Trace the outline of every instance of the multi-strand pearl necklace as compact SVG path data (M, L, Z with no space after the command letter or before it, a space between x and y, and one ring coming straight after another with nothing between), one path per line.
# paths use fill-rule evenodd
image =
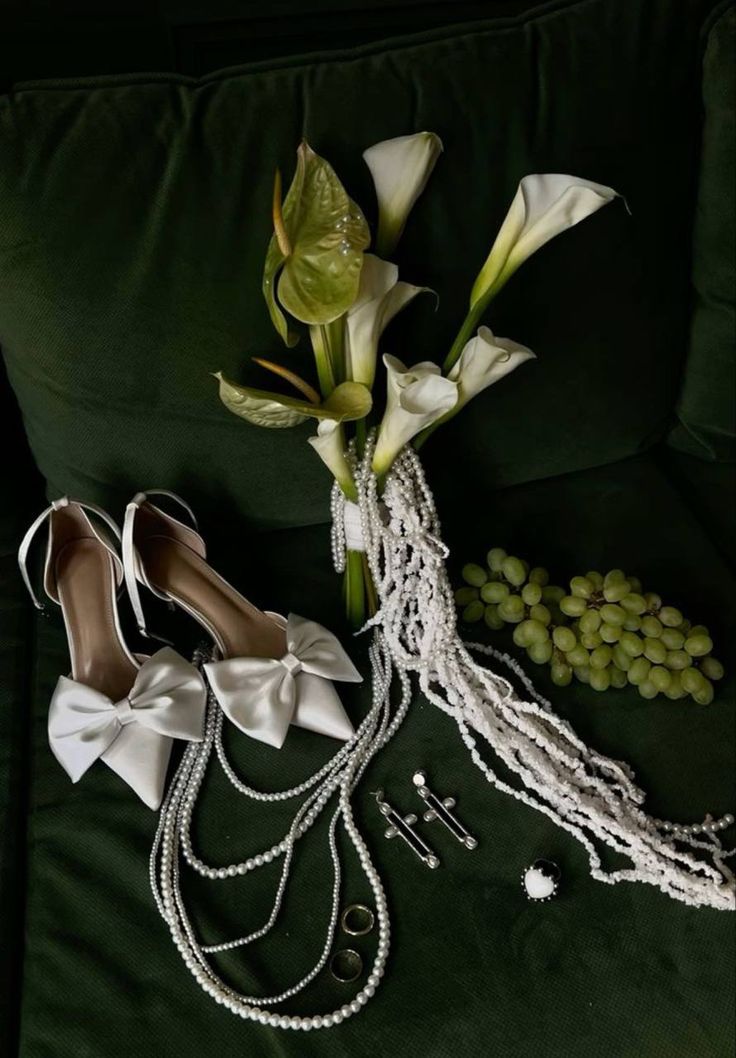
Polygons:
M222 715L214 695L209 693L204 741L189 744L174 776L162 808L150 862L151 885L158 908L188 969L206 993L237 1016L273 1027L303 1030L332 1027L360 1010L373 995L384 973L390 943L390 926L384 889L353 816L350 798L368 764L378 750L390 740L405 717L410 697L409 680L402 677L399 705L391 705L392 666L380 633L371 645L370 656L373 677L372 705L352 739L309 779L292 788L274 793L259 792L238 777L227 758L222 741ZM328 843L333 866L332 903L322 950L310 972L275 995L244 995L224 982L210 963L208 955L247 946L264 936L274 927L286 894L295 843L307 833L335 795L337 801L328 828ZM293 1016L268 1009L284 1003L303 990L324 968L332 947L340 905L341 869L335 834L341 821L372 892L377 917L378 939L374 961L364 985L352 1000L330 1012L312 1016ZM191 837L191 819L213 750L230 782L239 794L261 803L304 797L285 836L263 851L240 862L218 867L205 864L194 852ZM284 861L271 912L265 924L238 938L208 945L201 944L186 908L180 884L181 861L212 882L250 873L282 856ZM210 656L202 650L194 658L199 667Z
M631 768L591 750L544 700L535 695L525 677L521 680L529 695L523 698L503 676L476 662L458 635L453 594L445 568L447 555L434 503L416 452L406 448L394 465L381 495L370 467L372 443L369 439L363 460L354 466L361 531L380 606L368 625L378 628L397 672L416 674L425 697L454 719L472 760L494 786L543 813L574 836L587 850L592 877L605 882L640 881L655 885L669 896L693 906L734 909L734 877L725 861L734 852L723 850L717 832L732 823L733 817L684 826L652 818L641 809L646 795L635 785ZM500 778L481 754L475 735L480 735L519 782L515 786ZM630 868L605 871L594 842L598 841L629 859ZM332 533L336 566L344 565L345 536L339 525ZM333 495L333 512L340 514L341 500ZM478 649L498 659L496 652L479 645ZM522 671L508 658L518 677Z

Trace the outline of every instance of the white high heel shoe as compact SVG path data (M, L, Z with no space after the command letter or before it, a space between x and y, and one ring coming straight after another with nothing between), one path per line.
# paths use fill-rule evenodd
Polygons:
M60 676L50 702L48 728L50 747L75 784L98 758L120 776L152 810L160 807L174 738L202 741L206 690L200 672L169 646L148 657L133 654L127 646L119 622L117 596L124 579L123 565L112 542L122 537L114 520L98 506L64 497L51 503L31 524L18 550L19 569L36 608L47 610L33 590L28 570L29 550L37 532L48 521L48 534L43 582L46 595L62 609L71 660L71 676ZM105 528L95 526L87 511L101 521Z

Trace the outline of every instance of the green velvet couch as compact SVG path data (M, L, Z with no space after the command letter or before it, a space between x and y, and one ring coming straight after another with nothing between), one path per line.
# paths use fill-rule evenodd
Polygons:
M337 1029L304 1035L276 1032L235 1019L198 991L158 918L148 885L148 856L156 819L107 768L95 767L73 787L50 754L45 729L49 695L68 658L60 617L39 618L25 595L14 562L20 535L48 498L65 493L102 504L117 517L138 488L169 487L185 495L200 515L213 563L260 606L311 615L346 636L339 584L329 561L328 476L304 441L309 431L258 431L228 415L218 402L211 371L254 381L253 355L283 355L259 292L274 167L289 173L300 136L329 158L371 218L375 207L360 151L377 140L428 127L442 135L446 150L397 255L404 277L440 291L439 309L419 300L387 334L386 347L410 361L443 357L464 312L468 290L521 176L528 172L567 171L613 186L626 197L547 247L516 276L495 303L492 326L535 349L538 359L477 400L423 450L451 553L451 571L497 544L562 577L590 568L624 567L711 628L728 673L712 705L640 699L633 689L597 694L580 685L556 691L541 667L531 675L588 743L634 767L653 814L687 821L734 810L734 165L734 8L711 0L568 0L545 4L458 5L458 14L409 4L367 24L356 3L319 16L298 54L262 44L227 60L247 64L201 74L68 70L12 82L0 97L0 339L6 370L0 397L5 446L0 537L0 998L5 1042L25 1058L171 1058L204 1054L538 1058L726 1058L734 1049L734 926L729 914L687 908L642 885L607 886L589 879L584 851L545 818L491 789L469 760L453 724L418 695L396 739L376 759L355 797L356 813L388 889L394 932L387 978L366 1010ZM250 954L223 957L223 969L240 987L271 990L304 973L318 952L328 909L326 846L316 839L299 852L293 895L279 930ZM476 852L448 850L442 869L430 873L394 842L387 842L370 791L381 785L396 805L412 808L411 773L422 764L438 790L457 796L462 817L481 840ZM284 817L246 810L215 775L208 784L194 835L205 857L221 862L259 850L259 825L273 833ZM276 869L217 889L190 883L205 937L250 929L266 916ZM257 786L276 788L297 780L326 755L319 737L293 730L280 752L230 737L232 757ZM555 860L564 872L559 897L540 906L522 898L520 872L540 855ZM294 1013L331 1009L351 994L324 973L293 1006ZM195 628L162 610L155 613L187 651L198 640ZM369 897L356 864L346 850L345 903ZM304 341L291 355L298 370L310 371ZM357 717L367 704L365 689L347 701ZM364 666L365 642L350 645Z

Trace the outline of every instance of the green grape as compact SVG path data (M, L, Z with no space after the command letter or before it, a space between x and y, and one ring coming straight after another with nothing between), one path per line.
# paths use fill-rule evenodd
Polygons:
M574 667L574 677L580 682L584 684L589 684L592 671L588 665L582 665Z
M503 560L502 571L504 576L510 583L516 587L520 587L526 580L526 571L523 561L513 556L508 556Z
M570 584L570 589L571 595L585 599L589 599L595 590L592 582L586 577L576 576L571 579Z
M630 583L626 580L621 581L616 581L604 586L603 593L604 599L609 603L618 603L630 593Z
M530 607L529 615L531 619L537 621L546 626L551 623L551 614L549 609L541 603L539 603Z
M644 597L648 611L659 611L662 605L662 599L657 593L645 593Z
M550 638L543 642L532 642L527 649L527 654L532 661L537 664L545 664L549 662L553 653L553 644Z
M687 692L683 688L681 682L681 673L676 671L670 673L670 682L664 693L667 698L674 701L679 700L687 696Z
M659 618L664 626L676 628L681 625L683 619L683 615L676 607L666 606L660 609L659 614Z
M679 629L683 634L686 638L692 627L692 624L687 620L683 620L679 628Z
M704 686L692 696L696 703L702 705L708 705L713 701L714 695L714 689L711 683L707 680L705 680Z
M539 584L542 589L549 583L549 573L544 567L535 567L530 570L528 577L529 583Z
M485 606L480 600L475 600L467 605L462 612L462 618L465 623L475 623L481 620L484 616Z
M586 579L592 583L596 592L600 591L603 588L604 580L603 576L597 571L588 571L585 575Z
M571 667L566 662L553 662L551 666L551 678L553 683L557 686L563 687L569 685L572 679L573 671Z
M620 626L605 623L601 625L599 632L602 640L606 643L613 644L619 641L623 631Z
M623 629L627 631L637 631L641 629L642 620L640 616L634 614L628 613L623 625Z
M644 682L647 678L652 665L645 657L637 657L632 662L627 674L628 680L631 684L637 686Z
M704 688L707 682L706 679L696 667L691 667L684 670L680 673L681 685L686 692L693 695Z
M687 637L703 635L705 636L709 636L709 631L707 627L702 625L695 625L688 630Z
M638 687L638 691L641 696L647 700L652 700L657 697L658 693L659 693L657 689L648 679L639 684Z
M702 657L710 653L713 648L713 643L709 636L702 634L693 634L691 633L684 643L684 650L692 657Z
M646 637L651 638L658 638L664 629L661 623L656 617L651 616L647 616L642 619L641 626L641 630Z
M490 604L485 606L484 616L485 624L492 630L499 630L503 628L505 623L498 613L498 608L495 604Z
M587 609L580 617L579 622L580 631L585 633L596 632L600 628L601 622L600 611Z
M534 642L545 642L550 638L548 628L541 622L530 618L525 622L529 627L529 640L530 644Z
M588 650L592 650L600 646L603 642L602 638L598 632L591 633L582 633L580 637L581 644Z
M566 615L572 617L580 617L586 610L586 603L584 599L576 596L567 595L561 599L559 605L562 612Z
M600 611L601 618L603 622L614 625L622 626L626 618L626 612L618 605L608 603L603 606Z
M477 564L473 563L467 563L462 570L462 578L470 585L479 588L488 581L488 575L485 569Z
M614 666L608 670L610 679L611 686L617 689L620 689L626 687L628 683L626 672Z
M613 646L612 655L613 664L621 670L627 673L632 663L632 658L625 652L619 643L617 643Z
M505 550L501 548L491 548L487 554L487 563L490 570L497 573L502 572L503 563L507 556L507 554Z
M516 595L509 595L502 600L498 605L498 614L506 623L518 623L524 619L525 611L524 603L520 597Z
M631 588L632 593L641 594L642 590L642 585L640 579L636 577L629 576L628 578Z
M590 655L583 645L578 643L570 651L566 652L566 660L575 668L581 666L585 666L589 665L590 659Z
M675 650L673 651L668 651L666 656L665 663L668 668L673 671L679 671L687 669L691 664L692 659L684 650Z
M589 682L592 689L601 692L606 690L610 687L611 681L611 677L610 670L606 668L600 668L598 669L591 667Z
M684 635L678 630L671 627L665 627L660 638L668 650L672 651L681 649L684 643L685 639Z
M498 604L509 595L509 588L507 584L497 581L490 581L483 585L480 591L480 595L484 602L492 604Z
M574 648L576 644L576 638L575 634L569 627L559 626L554 629L552 637L555 645L561 650L566 653Z
M665 662L667 651L661 640L648 637L644 639L644 655L654 664L660 665Z
M628 613L636 615L640 615L646 611L646 603L643 597L639 593L631 592L622 598L620 602L621 607Z
M542 590L539 584L535 583L527 583L522 589L521 596L525 604L529 606L535 605L540 603L542 595Z
M598 670L606 668L611 662L613 655L612 648L607 644L602 644L593 650L590 656L590 665L592 670Z
M635 658L641 655L644 650L644 645L640 637L633 632L628 631L624 631L619 642L622 649L629 657Z
M478 599L478 591L476 588L465 586L457 589L454 595L455 601L458 606L465 606L473 602Z
M721 662L711 656L703 657L701 664L701 672L710 680L720 680L724 674L724 667Z
M670 683L671 679L671 673L665 668L656 664L651 669L647 678L659 692L665 692Z
M626 576L623 570L615 568L606 573L603 583L605 587L615 583L620 583L626 580Z
M548 605L558 605L561 599L565 597L566 593L564 589L558 586L552 585L545 585L542 590L542 602Z
M527 621L522 621L515 626L512 636L514 644L520 647L528 647L531 641L528 636Z

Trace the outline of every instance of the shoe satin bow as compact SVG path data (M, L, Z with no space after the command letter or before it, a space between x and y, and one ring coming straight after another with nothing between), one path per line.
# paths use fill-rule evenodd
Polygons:
M158 808L162 800L167 767L174 738L202 741L206 698L206 687L199 671L176 652L167 646L142 663L129 694L119 702L84 684L63 676L59 678L50 703L48 733L52 751L73 782L77 782L97 759L101 759L126 782L151 809Z
M281 747L291 724L332 737L347 740L353 736L354 730L331 681L362 682L362 678L336 637L320 624L290 613L285 626L287 652L280 658L241 657L206 663L204 667L212 690L223 712L240 730L254 738L277 748Z

